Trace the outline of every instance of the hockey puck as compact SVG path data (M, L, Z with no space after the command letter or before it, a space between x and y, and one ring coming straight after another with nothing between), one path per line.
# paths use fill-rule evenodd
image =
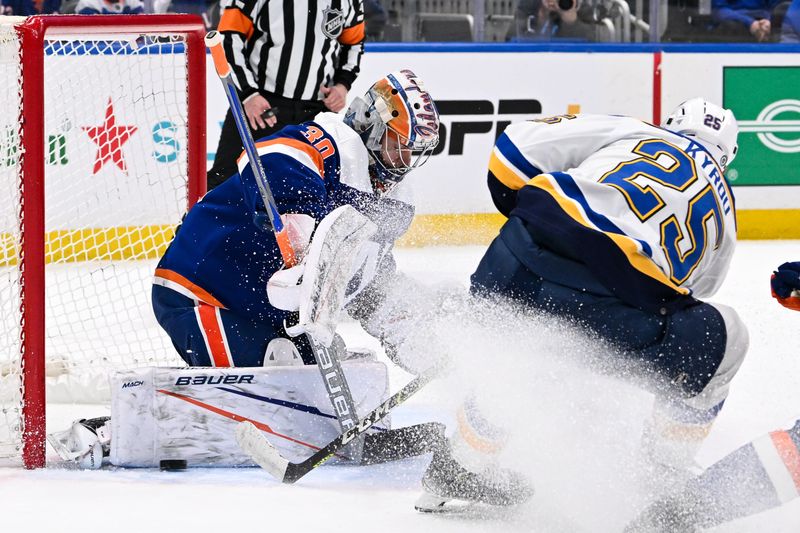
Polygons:
M165 459L159 461L159 467L161 471L179 471L186 470L188 466L187 461L182 459Z

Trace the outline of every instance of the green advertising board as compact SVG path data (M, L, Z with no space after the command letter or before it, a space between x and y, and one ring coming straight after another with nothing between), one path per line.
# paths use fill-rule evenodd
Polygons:
M723 74L723 106L732 110L737 119L740 129L738 141L739 151L728 171L727 176L734 185L800 185L800 67L725 67Z

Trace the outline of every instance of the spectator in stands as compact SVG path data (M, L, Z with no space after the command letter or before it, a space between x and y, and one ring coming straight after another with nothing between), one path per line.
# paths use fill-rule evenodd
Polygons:
M144 12L144 6L142 0L79 0L75 12L82 15L97 14L139 14Z
M754 39L759 42L771 41L772 32L772 19L778 6L787 3L781 0L713 0L712 7L712 16L719 25L717 31L725 40L746 41Z
M593 40L595 34L593 25L586 22L583 15L586 11L582 7L591 9L591 6L581 0L520 0L515 11L515 21L510 30L509 40L547 40L555 38L583 40Z
M800 0L793 0L783 20L781 36L780 41L786 43L800 43Z
M180 13L195 14L202 15L208 12L209 8L214 4L219 11L219 1L201 0L167 0L169 12ZM158 3L160 0L149 0ZM145 5L147 8L147 0L145 0Z
M60 12L61 0L3 0L0 4L0 15L27 16L42 14L51 14Z
M172 1L170 0L143 0L143 12L146 13L157 13L155 14L165 13L169 11L184 13L192 13L197 12L198 14L202 11L203 5L201 0L194 0L190 3L198 6L196 10L190 11L175 11L171 9Z
M379 41L383 40L384 29L388 20L388 15L386 9L381 5L380 0L364 0L365 36L367 41Z

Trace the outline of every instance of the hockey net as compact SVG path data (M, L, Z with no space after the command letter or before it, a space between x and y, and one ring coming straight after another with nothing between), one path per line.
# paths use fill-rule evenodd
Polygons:
M0 465L44 466L45 402L99 402L109 397L108 374L111 370L141 366L183 365L154 319L150 301L151 281L157 258L163 253L184 213L205 189L205 51L201 18L187 15L143 15L135 16L57 16L20 18L0 17L0 217Z

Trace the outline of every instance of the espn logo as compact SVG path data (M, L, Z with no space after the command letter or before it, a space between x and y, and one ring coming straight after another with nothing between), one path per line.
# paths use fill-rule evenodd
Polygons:
M494 139L497 139L511 122L531 118L542 113L542 105L537 99L503 99L498 101L497 108L491 100L436 100L436 105L441 117L439 132L440 141L432 155L442 154L447 147L447 155L463 155L465 136L471 134L486 134L494 131ZM463 115L464 119L452 119L447 123L449 116ZM513 116L509 119L498 120L497 115Z

